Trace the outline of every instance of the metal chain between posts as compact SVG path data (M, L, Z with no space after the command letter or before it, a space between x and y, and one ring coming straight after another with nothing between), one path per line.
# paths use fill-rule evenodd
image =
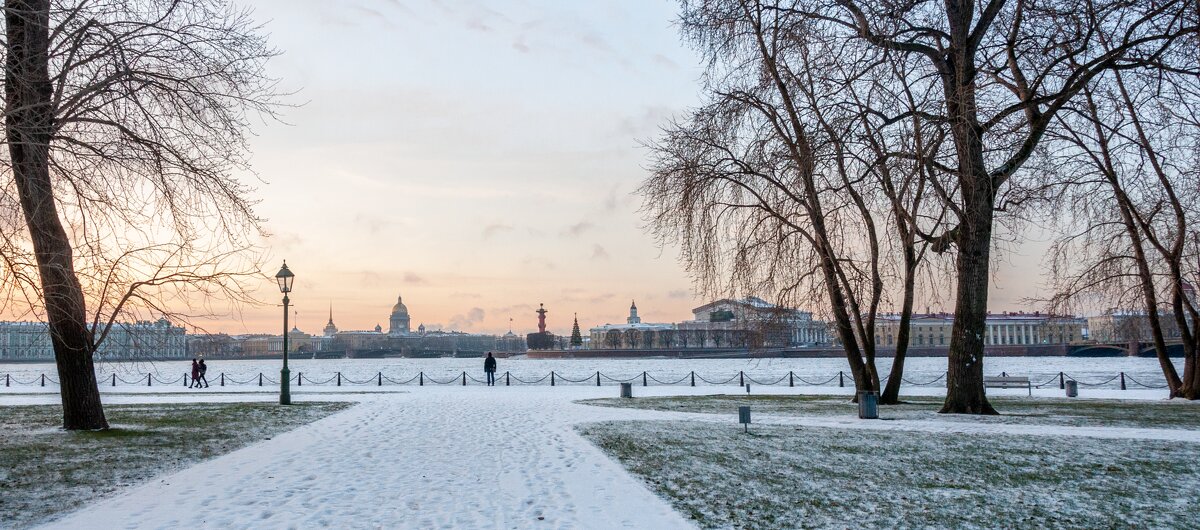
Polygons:
M1068 375L1066 375L1066 379L1075 381L1078 385L1086 387L1095 387L1104 385L1109 383L1117 379L1120 375L1115 375L1110 378L1109 379L1099 383L1086 383Z
M761 382L754 379L751 376L747 375L743 378L747 381L755 385L764 386L772 386L781 382L788 377L786 374L774 382L768 383Z
M673 382L665 382L658 379L653 376L649 376L649 379L655 381L656 383L669 386L679 384L689 379L689 375L685 375L679 379Z
M810 381L790 370L771 382L758 380L742 371L723 380L710 379L692 371L673 381L663 380L644 372L628 377L614 377L599 371L581 378L565 377L554 370L538 379L524 379L505 371L505 384L538 385L550 378L550 387L558 383L579 384L595 382L598 387L606 380L613 383L631 383L641 379L644 387L652 381L659 385L672 386L686 383L695 386L697 380L707 385L728 385L737 379L742 386L748 382L762 386L772 386L781 384L786 380L788 386L795 386L797 381L802 385L823 386L838 381L839 386L845 386L845 372L841 371L822 381ZM464 371L448 380L439 380L420 372L406 380L389 377L381 372L362 380L352 379L338 372L323 380L316 380L300 371L288 378L299 386L305 383L312 385L327 385L334 382L338 385L370 385L383 386L385 382L398 385L411 384L415 381L423 386L427 378L432 384L443 385L460 384L465 386L468 381L481 384L485 382ZM1129 384L1148 389L1165 389L1167 385L1153 385L1140 382L1124 371L1101 381L1091 382L1082 381L1063 372L1059 372L1043 382L1030 385L1037 389L1057 383L1062 387L1068 379L1084 387L1103 387L1119 380L1119 388L1125 390ZM119 384L144 386L187 384L189 375L185 373L176 378L167 379L158 374L148 372L144 378L128 380L113 372L107 377L109 386L115 387ZM219 375L219 385L244 385L256 383L260 386L278 384L278 381L261 373L244 380L239 380L221 371ZM44 373L36 374L28 382L5 372L3 376L5 386L38 385L42 386L59 384L58 380ZM944 372L937 377L924 383L903 378L903 383L914 386L928 386L937 384L948 375Z
M400 385L404 385L409 384L417 380L420 374L418 374L409 379L405 381L400 381L387 376L382 376L382 379L390 383Z
M536 380L523 380L516 376L515 375L511 376L513 380L520 384L537 384L549 378L551 374L548 374Z
M797 377L801 382L807 385L814 386L822 386L831 382L839 378L840 375L834 375L827 380L823 382L817 383L810 382L801 377Z
M1126 378L1131 382L1142 387L1150 389L1165 389L1170 387L1166 384L1160 385L1149 385L1140 382L1135 379L1131 376L1127 375Z
M914 382L909 380L902 377L901 380L904 383L915 386L927 386L936 383L944 378L948 375L948 372L944 372L943 374L934 379L927 382L921 383Z
M603 377L611 382L618 383L626 383L633 382L641 378L641 373L632 377L624 379L617 379L607 375L602 375Z
M725 385L730 383L739 376L735 374L731 376L727 379L723 381L718 382L709 380L703 376L697 375L697 379L708 385Z

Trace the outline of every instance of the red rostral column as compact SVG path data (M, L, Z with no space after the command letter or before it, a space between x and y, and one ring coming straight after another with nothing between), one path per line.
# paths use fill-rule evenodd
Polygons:
M538 325L539 333L546 333L546 327L545 316L548 311L544 309L544 304L539 303L539 309L535 312L539 314L538 321Z

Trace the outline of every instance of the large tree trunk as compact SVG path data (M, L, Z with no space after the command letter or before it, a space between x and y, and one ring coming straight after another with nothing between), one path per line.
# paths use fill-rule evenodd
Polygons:
M1179 328L1184 354L1184 365L1180 388L1176 394L1180 397L1190 400L1200 399L1200 365L1196 362L1199 354L1197 343L1200 338L1196 336L1196 330L1200 328L1192 327L1197 323L1188 321L1195 318L1184 305L1184 295L1182 274L1178 267L1172 267L1175 284L1172 300L1176 321Z
M962 212L954 239L958 251L956 263L958 282L956 295L955 318L948 357L947 394L941 413L997 414L986 398L983 382L983 364L990 271L990 250L996 190L991 176L986 169L981 126L978 122L975 80L977 76L974 50L970 38L974 16L972 0L947 0L946 5L951 44L945 68L941 76L948 115L958 163L957 171L962 201Z
M990 182L980 183L976 181L973 189L963 189L964 196L987 195L964 201L965 218L959 228L957 264L958 286L956 295L955 318L948 357L947 392L946 400L940 413L997 414L986 398L983 378L984 339L986 332L987 304L990 275L990 250L993 215L990 187Z
M49 0L5 0L7 50L5 84L7 112L5 122L13 173L40 273L47 319L59 375L65 429L103 429L108 427L98 391L92 356L92 342L86 323L84 300L81 286L74 272L71 243L58 215L49 171L48 150L53 128L52 89L48 74L49 20Z

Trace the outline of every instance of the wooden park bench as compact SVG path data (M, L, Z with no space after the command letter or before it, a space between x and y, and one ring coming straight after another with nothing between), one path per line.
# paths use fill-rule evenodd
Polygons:
M1027 388L1031 397L1032 394L1032 386L1029 377L1007 376L984 376L984 384L985 388Z

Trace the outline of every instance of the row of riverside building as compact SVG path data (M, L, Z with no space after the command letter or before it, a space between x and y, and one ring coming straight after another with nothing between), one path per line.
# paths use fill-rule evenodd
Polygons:
M778 306L755 297L717 300L692 309L693 319L675 323L643 323L634 302L625 323L593 326L577 345L568 343L565 337L558 337L553 347L615 350L800 348L838 345L839 340L829 325L805 311ZM290 353L344 356L476 356L488 351L514 355L527 350L526 339L510 331L503 335L470 334L454 331L426 330L422 324L412 331L407 307L398 299L388 320L389 330L338 331L331 314L321 334L308 334L295 327L288 333ZM282 335L258 334L238 335L216 334L187 335L185 329L164 319L115 324L96 356L110 360L181 359L196 356L225 357L262 357L282 354ZM1116 343L1152 340L1148 320L1143 312L1114 310L1089 318L1035 312L1004 312L987 315L985 344L989 346L1021 346L1067 344L1083 342ZM51 361L55 357L45 322L0 322L0 361ZM927 312L913 315L910 321L910 345L919 348L948 347L954 320L953 314ZM875 345L886 348L894 346L899 332L899 314L881 314L877 320ZM1172 315L1164 314L1161 319L1167 341L1178 339L1180 334Z
M644 350L662 349L747 348L795 348L835 346L841 342L830 323L815 319L810 312L777 306L755 297L740 299L723 299L694 308L692 320L675 323L643 323L635 303L631 304L629 316L624 324L607 324L591 328L588 336L576 348L604 350L611 349ZM1086 317L1022 311L987 314L984 341L986 346L1026 346L1068 344L1084 342L1117 343L1152 340L1150 328L1145 312L1110 310L1098 316ZM948 347L954 321L954 314L928 311L912 315L909 324L910 346L925 348ZM898 314L880 314L876 321L875 344L881 347L895 347L901 319ZM1172 314L1162 314L1162 328L1167 341L1177 339L1181 336Z
M185 328L173 324L163 317L155 321L138 321L131 323L114 323L110 331L97 352L97 357L119 359L182 359L189 355ZM45 322L9 321L0 323L0 361L47 361L55 359L49 329Z

